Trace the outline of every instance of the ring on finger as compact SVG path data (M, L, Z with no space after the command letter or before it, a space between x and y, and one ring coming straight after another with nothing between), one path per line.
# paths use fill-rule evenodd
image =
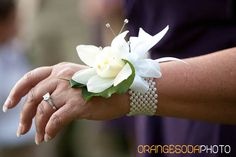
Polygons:
M51 96L49 92L47 93L43 96L43 100L47 102L47 104L48 104L55 110L57 110L58 109L56 105L55 105Z

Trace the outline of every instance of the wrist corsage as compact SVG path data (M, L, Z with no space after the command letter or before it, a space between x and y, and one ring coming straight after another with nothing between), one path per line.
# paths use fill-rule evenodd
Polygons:
M161 40L168 30L170 26L166 26L163 30L156 35L152 36L147 33L141 28L139 30L138 37L131 36L127 42L125 38L129 31L125 31L116 36L111 43L111 45L103 48L90 45L81 45L77 46L77 50L79 57L88 67L75 73L70 81L71 88L82 88L82 95L85 100L89 100L95 96L100 96L105 98L109 98L114 93L120 94L125 93L129 90L131 91L130 94L135 94L139 96L144 95L150 91L156 91L149 88L155 88L153 81L149 80L155 78L160 78L161 76L160 66L159 63L164 61L179 60L171 57L162 58L154 60L150 59L146 59L146 53L155 45ZM147 96L152 96L156 98L157 96L156 92ZM131 95L132 100L137 101L134 96ZM156 104L158 102L155 99L152 104ZM154 106L153 112L147 113L148 114L153 114L155 108ZM128 19L123 22L128 24ZM134 108L137 110L137 103ZM108 24L105 26L110 27L110 25ZM146 99L143 101L148 103ZM132 110L132 104L131 107Z

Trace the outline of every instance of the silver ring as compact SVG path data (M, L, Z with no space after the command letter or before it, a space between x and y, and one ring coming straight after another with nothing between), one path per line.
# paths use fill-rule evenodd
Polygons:
M47 102L54 110L57 110L57 108L52 99L50 93L46 93L43 97L43 100Z

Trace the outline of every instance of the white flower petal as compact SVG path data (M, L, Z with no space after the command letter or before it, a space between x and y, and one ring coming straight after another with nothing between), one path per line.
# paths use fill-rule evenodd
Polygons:
M77 72L72 76L72 80L73 80L79 83L83 84L87 84L88 80L93 76L96 75L96 70L93 68L87 68L89 69L84 69Z
M114 47L118 48L124 45L125 44L126 46L127 43L124 38L125 38L125 37L129 31L124 31L124 32L120 34L114 38L111 44L112 47Z
M160 41L167 32L169 28L169 26L166 26L163 30L154 36L152 36L147 33L141 28L140 28L139 32L139 36L136 38L132 38L131 44L131 48L132 52L134 52L138 54L141 58L145 56L145 53L149 50ZM132 44L132 42L134 42L134 44Z
M143 40L148 40L153 37L154 36L152 36L146 32L141 28L139 30L138 38L139 37Z
M134 65L135 63L135 61L136 63L138 59L139 61L139 56L137 54L133 53L129 53L127 56L127 59L125 60L127 60Z
M114 81L114 86L116 86L126 79L132 74L132 70L129 64L127 63L120 72L119 72Z
M156 61L160 63L163 62L176 61L178 61L186 64L188 63L180 59L172 57L164 57L162 58L156 59Z
M94 61L96 57L96 56L100 51L101 50L97 47L92 45L80 45L76 47L77 51L77 52L81 60L87 65L91 67L95 66L94 65Z
M139 60L134 64L137 74L142 77L159 78L161 77L160 66L158 62L154 60L148 59L142 59L144 60Z
M114 81L112 80L114 79L108 79L102 78L97 75L94 76L88 80L87 87L88 91L94 93L98 93L102 92L112 86Z
M130 89L134 91L139 92L143 94L147 92L149 88L149 85L144 79L137 75L135 75L134 81L131 86Z
M114 38L111 44L111 47L116 48L119 52L119 54L121 58L125 58L126 56L129 52L129 46L125 39L124 39L128 32L129 31L126 31L120 34Z
M134 52L136 47L143 42L145 41L140 38L136 37L130 37L129 40L130 42L131 52Z

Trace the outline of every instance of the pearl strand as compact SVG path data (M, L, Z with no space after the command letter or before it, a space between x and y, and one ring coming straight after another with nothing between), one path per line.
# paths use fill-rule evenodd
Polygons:
M150 116L155 114L156 113L157 105L158 100L157 102L158 95L156 94L157 90L156 88L156 84L154 80L155 79L145 79L149 85L149 88L147 92L143 94L139 93L141 92L137 92L130 90L129 89L130 101L130 111L127 115L127 116L140 115L148 115Z

